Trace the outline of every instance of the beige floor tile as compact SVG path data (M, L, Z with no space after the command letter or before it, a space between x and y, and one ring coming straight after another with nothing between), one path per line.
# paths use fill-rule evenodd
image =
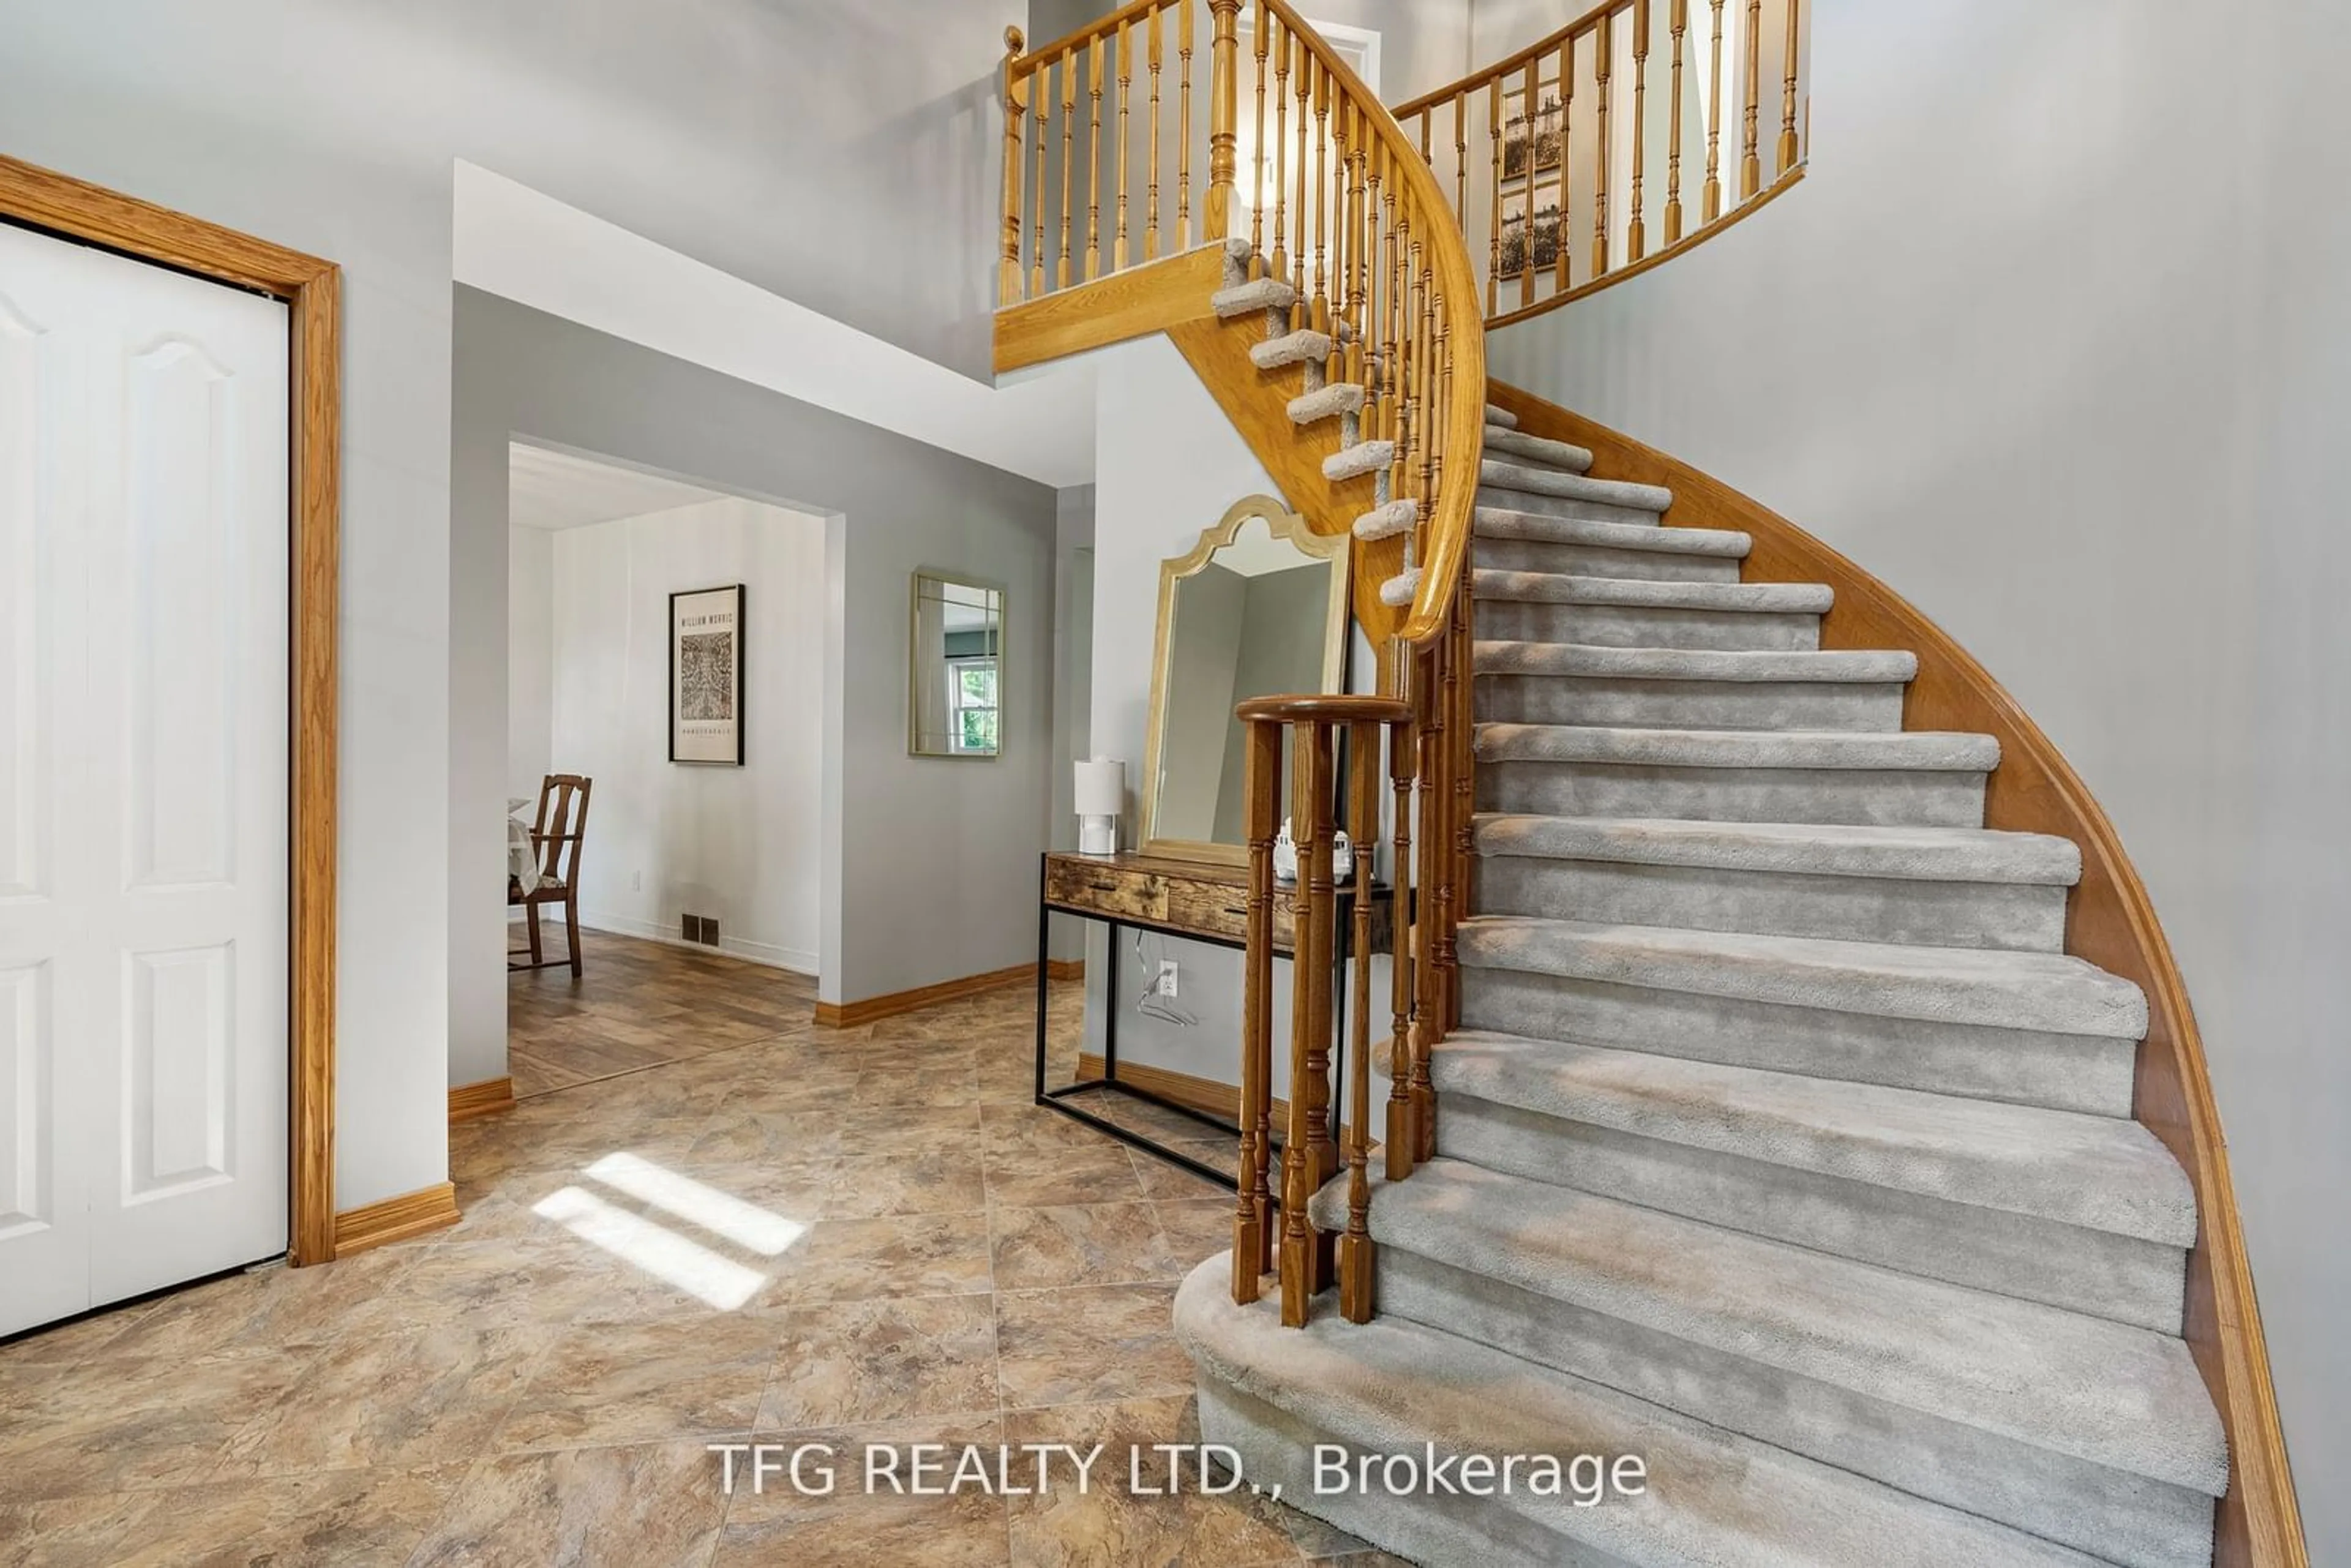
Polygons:
M1146 1194L1123 1145L1103 1136L1102 1146L992 1158L987 1162L987 1200L991 1205L1023 1207L1081 1205L1135 1201Z
M209 1479L233 1441L259 1411L276 1410L301 1385L320 1350L248 1350L177 1363L162 1376L142 1367L136 1377L67 1383L51 1388L38 1405L14 1405L0 1446L0 1473L11 1501L186 1485Z
M629 1568L700 1568L707 1563L727 1508L714 1458L696 1441L512 1454L489 1460L469 1474L410 1560L411 1568L455 1568L459 1565L628 1563Z
M646 1322L581 1322L566 1329L537 1363L496 1437L500 1449L573 1448L739 1433L750 1428L775 1361L778 1325L758 1315L705 1309L696 1315Z
M1006 1416L1007 1442L1103 1443L1119 1462L1086 1493L1009 1499L1013 1562L1024 1568L1075 1568L1133 1563L1242 1565L1301 1562L1302 1554L1287 1532L1280 1506L1244 1490L1231 1496L1208 1497L1188 1488L1177 1496L1139 1496L1132 1490L1126 1455L1135 1446L1198 1440L1187 1397L1179 1396L1017 1411ZM1168 1479L1165 1462L1146 1453L1142 1461L1145 1485L1165 1488Z
M762 1431L831 1427L914 1417L990 1412L998 1408L996 1325L990 1298L977 1294L831 1304L777 1313L779 1343L772 1380L759 1408L757 1427Z
M557 1331L537 1324L512 1325L444 1320L389 1334L355 1333L327 1348L305 1370L299 1383L254 1412L220 1457L219 1479L251 1479L372 1465L416 1466L477 1455L488 1446Z
M257 1481L225 1482L139 1493L74 1497L0 1511L0 1559L29 1568L105 1564L111 1568L221 1568L266 1563L332 1563L344 1568L403 1564L471 1467L470 1462L413 1469L391 1468L338 1471Z
M821 1221L768 1266L773 1279L758 1298L761 1306L773 1307L926 1295L983 1293L991 1288L987 1233L976 1217L965 1215L909 1215L866 1219Z
M1150 1203L1129 1203L991 1208L988 1215L992 1264L996 1287L1006 1290L1040 1289L1071 1284L1102 1284L1177 1279L1184 1270Z
M1195 1386L1194 1368L1172 1333L1173 1284L1137 1284L999 1292L996 1298L998 1385L1006 1408L1186 1394Z

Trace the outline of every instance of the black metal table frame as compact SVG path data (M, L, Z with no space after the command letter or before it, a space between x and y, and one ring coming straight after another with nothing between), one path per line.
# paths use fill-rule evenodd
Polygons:
M1072 1095L1105 1089L1165 1108L1238 1140L1239 1125L1117 1078L1119 934L1129 927L1231 950L1245 950L1245 941L1051 903L1046 896L1045 859L1040 860L1034 1101L1231 1189L1238 1189L1238 1177L1069 1102ZM1103 1075L1048 1090L1047 1083L1050 971L1048 958L1051 917L1058 915L1109 926L1108 969L1104 978ZM1351 956L1353 888L1335 889L1332 986L1335 1040L1346 1040L1345 968ZM1343 1103L1344 1051L1334 1048L1332 1053L1332 1108Z

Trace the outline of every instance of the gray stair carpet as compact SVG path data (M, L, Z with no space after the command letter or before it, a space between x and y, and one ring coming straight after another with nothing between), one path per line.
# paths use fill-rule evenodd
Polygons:
M2069 841L1985 828L1985 787L2001 758L1992 737L1905 728L1910 652L1821 648L1827 586L1748 580L1745 533L1674 526L1672 492L1597 473L1591 451L1533 433L1489 402L1472 538L1475 859L1456 952L1460 1023L1432 1054L1437 1156L1399 1182L1372 1184L1376 1318L1349 1325L1327 1292L1302 1330L1281 1328L1275 1297L1237 1307L1220 1254L1179 1288L1175 1326L1197 1364L1202 1437L1237 1448L1249 1479L1409 1561L1611 1568L1905 1568L2110 1563L2166 1568L2207 1565L2229 1465L2220 1422L2179 1334L2197 1198L2181 1166L2131 1112L2147 1002L2136 987L2064 952L2066 904L2083 862ZM1562 1497L1317 1490L1315 1444L1386 1454L1641 1454L1647 1490L1583 1508ZM1223 312L1267 315L1256 359L1299 423L1328 430L1333 474L1366 471L1353 390L1321 387L1330 337L1305 329L1280 287L1248 287L1246 243L1228 251ZM1367 540L1410 529L1415 509L1383 494L1354 528ZM1344 1228L1344 1178L1315 1196L1318 1226ZM1380 597L1405 602L1420 574L1409 562Z

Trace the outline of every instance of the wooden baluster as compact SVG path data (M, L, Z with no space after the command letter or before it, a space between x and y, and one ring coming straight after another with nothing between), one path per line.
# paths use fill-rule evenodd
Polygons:
M1390 1089L1384 1129L1385 1175L1391 1182L1410 1176L1418 1147L1413 1123L1411 1030L1415 963L1411 918L1412 857L1411 798L1418 742L1409 720L1391 727L1389 760L1392 794L1392 868L1393 899L1391 926L1392 1028L1389 1061ZM1412 706L1416 660L1410 646L1398 640L1392 644L1395 695Z
M1304 826L1293 921L1292 1030L1288 1128L1284 1150L1282 1200L1283 1230L1280 1254L1281 1320L1286 1326L1304 1326L1311 1298L1323 1284L1319 1241L1306 1210L1323 1176L1321 1141L1327 1134L1327 1104L1318 1107L1317 1073L1327 1069L1327 1040L1314 1034L1318 1020L1327 1025L1329 966L1314 961L1321 946L1318 925L1330 917L1327 846L1332 766L1330 734L1310 719L1292 727L1292 831ZM1316 861L1320 860L1321 898L1316 894Z
M1129 264L1128 197L1127 183L1129 110L1133 59L1131 20L1121 22L1116 37L1116 225L1113 256L1113 271L1123 271Z
M1345 1147L1348 1179L1348 1219L1336 1250L1342 1315L1350 1322L1366 1322L1374 1313L1373 1248L1367 1227L1371 1060L1373 863L1376 842L1381 725L1357 721L1350 725L1349 766L1352 803L1349 831L1354 856L1351 943L1353 1040L1347 1057L1346 1077L1349 1092Z
M1466 180L1468 137L1467 128L1468 92L1465 91L1457 95L1454 100L1454 121L1456 153L1456 186L1455 213L1466 221L1468 210L1466 204Z
M1084 277L1089 282L1100 277L1100 233L1099 212L1102 114L1101 110L1103 85L1103 55L1109 40L1096 37L1088 49L1090 105L1089 203L1084 267Z
M1272 194L1274 204L1273 246L1270 255L1270 276L1285 280L1289 272L1289 256L1285 228L1288 207L1288 145L1289 79L1290 72L1292 42L1284 30L1275 43L1275 123L1273 152L1275 167Z
M1796 124L1801 41L1800 29L1800 0L1787 0L1787 27L1785 47L1782 124L1778 151L1777 172L1783 176L1793 168L1799 154L1799 141Z
M1264 266L1264 209L1268 193L1267 180L1266 106L1270 37L1275 25L1263 0L1258 1L1252 48L1256 64L1254 136L1252 149L1254 170L1250 199L1251 225L1251 277L1259 276Z
M1236 173L1238 53L1237 18L1241 0L1208 0L1214 26L1212 34L1209 188L1205 212L1206 239L1221 240L1230 235L1230 211Z
M1454 836L1453 879L1446 942L1441 956L1447 967L1447 1029L1459 1026L1462 1009L1462 988L1454 933L1459 923L1468 917L1475 858L1474 738L1476 726L1475 705L1473 599L1471 574L1466 569L1457 577L1455 606L1448 635L1454 640L1453 660L1456 740L1453 751L1451 779L1455 802L1451 821Z
M1032 261L1029 291L1031 298L1043 295L1047 286L1046 258L1048 250L1045 202L1048 181L1048 154L1050 107L1051 71L1050 60L1040 62L1032 77L1036 131L1035 187Z
M1681 238L1683 223L1681 184L1684 104L1684 49L1688 0L1671 0L1669 21L1672 51L1668 193L1666 220L1666 239L1668 248Z
M1334 1042L1333 996L1336 975L1336 893L1334 858L1338 800L1334 767L1336 729L1316 723L1314 729L1318 772L1311 841L1300 844L1300 889L1315 911L1311 954L1301 946L1293 979L1293 1007L1302 992L1311 1017L1305 1087L1315 1189L1328 1181L1341 1167L1336 1131L1340 1113L1331 1089ZM1334 1237L1318 1239L1314 1289L1320 1291L1331 1283ZM1301 1092L1293 1079L1293 1097Z
M1742 202L1757 194L1761 185L1758 128L1761 86L1761 0L1750 0L1747 22L1747 66L1743 119L1743 156L1740 184Z
M1162 245L1162 216L1159 195L1161 115L1161 80L1163 62L1161 9L1155 7L1148 13L1146 24L1146 57L1149 82L1147 145L1148 171L1144 235L1144 260L1156 259Z
M1311 327L1315 323L1307 269L1308 248L1309 189L1311 179L1309 152L1310 111L1316 62L1303 37L1293 38L1295 63L1296 173L1292 269L1291 281L1298 303L1298 325Z
M1555 246L1556 291L1563 292L1570 287L1573 249L1572 200L1573 75L1575 36L1571 34L1562 44L1559 66L1561 99L1560 117L1561 151L1560 166L1560 208Z
M1261 1277L1269 1265L1270 1197L1269 1186L1274 886L1271 852L1280 820L1282 726L1269 721L1246 724L1245 783L1249 863L1244 985L1242 1078L1238 1113L1241 1132L1237 1182L1232 1290L1236 1303L1248 1304L1259 1299Z
M1723 26L1725 0L1711 0L1712 18L1711 54L1708 125L1707 169L1702 201L1702 224L1710 224L1719 218L1723 198L1719 173L1719 134L1723 108L1722 89Z
M1611 15L1604 14L1598 19L1594 34L1596 46L1595 180L1593 258L1591 276L1595 279L1610 270L1610 252L1608 241L1608 190L1610 132L1610 70L1613 49Z
M1633 12L1635 80L1632 123L1631 202L1626 240L1628 263L1639 260L1645 253L1646 231L1643 210L1646 123L1646 67L1649 46L1649 17L1651 0L1635 0Z
M1526 252L1520 276L1520 308L1533 304L1538 270L1534 261L1537 213L1536 165L1538 159L1540 112L1540 58L1528 63L1522 80L1522 109L1527 117L1526 132L1528 137L1525 231Z
M1501 94L1499 80L1489 82L1489 114L1492 174L1489 222L1489 261L1486 308L1489 318L1499 313L1499 292L1502 269L1505 231L1502 183L1504 176L1504 125L1500 109Z
M1353 155L1351 169L1350 281L1347 317L1356 329L1353 379L1362 381L1367 372L1370 320L1371 249L1376 187L1370 183L1374 151L1380 143L1367 112L1359 105L1349 106Z
M1441 1033L1438 1020L1441 1005L1437 961L1440 920L1437 901L1443 836L1439 808L1446 737L1444 711L1440 703L1442 638L1418 653L1414 684L1419 754L1416 773L1418 805L1419 864L1415 929L1415 977L1410 1071L1416 1165L1433 1155L1434 1092L1429 1075L1430 1054Z
M1026 42L1019 26L1007 26L1004 37L1007 52L1003 66L1004 104L1006 121L1002 249L999 275L999 304L1009 304L1022 297L1022 210L1021 171L1025 161L1024 127L1029 85L1029 75L1015 73Z
M1190 0L1176 0L1179 67L1177 155L1177 247L1188 248L1193 239L1189 198L1189 157L1192 142L1191 62L1194 51L1193 6Z
M1071 231L1073 199L1073 170L1075 90L1077 66L1075 47L1062 53L1061 66L1062 95L1063 148L1061 216L1061 243L1057 269L1056 287L1066 287L1071 284Z
M1311 321L1317 330L1329 331L1332 326L1326 286L1326 262L1331 249L1330 243L1332 145L1330 138L1329 113L1330 77L1317 59L1313 99L1315 120L1313 187L1315 225L1315 240Z

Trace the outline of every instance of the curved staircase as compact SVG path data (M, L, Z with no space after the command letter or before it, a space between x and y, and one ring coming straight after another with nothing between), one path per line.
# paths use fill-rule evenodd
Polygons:
M2135 1051L2149 1017L2137 988L2061 950L2080 852L2069 840L1982 827L1996 739L1900 728L1911 653L1820 649L1827 586L1739 581L1746 534L1660 526L1669 492L1591 474L1592 455L1489 410L1472 551L1477 807L1472 899L1457 937L1460 1025L1432 1051L1437 1158L1371 1197L1377 1319L1282 1329L1274 1300L1235 1305L1223 1254L1193 1273L1177 1298L1177 1329L1198 1364L1203 1435L1239 1449L1249 1479L1392 1551L1425 1563L1896 1565L2115 1563L2179 1568L2211 1561L2213 1505L2230 1479L2222 1427L2180 1333L2184 1272L2198 1215L2188 1175L2132 1113ZM1569 1499L1316 1491L1314 1444L1390 1452L1642 1455L1647 1490L1588 1507ZM1342 420L1333 461L1358 447L1346 407L1322 408L1311 385L1292 411ZM1318 1228L1346 1228L1344 1175L1316 1197ZM1267 362L1292 362L1287 319L1270 319ZM1286 306L1228 290L1219 309Z

